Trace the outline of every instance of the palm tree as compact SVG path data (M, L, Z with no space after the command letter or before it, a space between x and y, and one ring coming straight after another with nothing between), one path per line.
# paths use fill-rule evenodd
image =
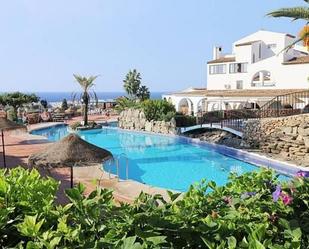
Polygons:
M141 76L139 72L138 73L136 69L135 69L131 71L130 69L129 73L126 76L125 80L123 80L124 84L124 88L125 90L128 94L131 99L135 99L137 96L138 91L140 87L141 81Z
M82 94L81 92L80 99L81 99L83 104L84 104L83 116L84 126L88 125L88 110L89 102L91 98L94 98L97 103L98 99L96 94L94 91L90 92L91 88L95 85L94 82L98 76L96 76L84 77L79 75L73 74L74 77L77 82L78 82L82 89ZM74 95L73 100L75 97Z
M297 43L301 41L303 41L305 48L306 46L309 52L309 7L303 6L299 6L301 7L283 8L279 9L275 11L268 13L267 16L276 17L276 18L281 17L293 18L293 21L298 20L304 20L306 23L305 27L302 30L299 35L299 38L295 40L292 44L287 47L286 49L290 49L292 47ZM308 4L309 4L309 0L302 0L304 1Z
M140 101L142 101L146 100L150 98L150 93L148 87L147 87L143 85L144 86L142 86L138 89L137 96Z

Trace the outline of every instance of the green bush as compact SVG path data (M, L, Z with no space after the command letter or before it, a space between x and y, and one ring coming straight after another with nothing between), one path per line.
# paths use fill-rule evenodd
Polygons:
M196 125L197 123L196 117L192 116L185 115L181 114L177 114L175 117L176 122L176 126L179 127L187 127Z
M130 99L126 97L121 97L116 100L116 104L115 109L120 112L131 108L136 109L140 108L140 103L139 103L135 100Z
M170 121L175 115L176 111L175 112L175 107L170 103L164 100L147 100L141 103L141 105L144 112L147 120L149 121L153 120L158 121L162 121L162 120L166 121Z
M85 127L80 123L82 122L77 121L75 122L71 124L70 123L70 127L72 130L76 130L80 127ZM97 127L97 123L93 121L89 121L87 127L91 128L95 128L96 125Z
M132 205L127 204L115 205L112 196L112 192L106 189L98 189L94 191L87 197L83 195L84 187L79 184L76 188L65 191L71 203L60 207L53 202L58 183L48 178L41 178L36 170L29 171L21 168L17 168L7 172L0 170L0 245L5 248L268 248L272 249L281 248L309 248L309 242L309 183L308 174L302 173L290 182L280 183L272 171L264 170L257 172L246 173L241 176L231 175L229 183L222 187L218 187L214 182L203 182L197 186L193 186L181 197L176 193L168 192L171 201L167 202L159 195L152 196L142 193Z
M7 112L7 119L11 120L12 121L16 121L17 119L17 115L16 111L12 108L10 108L12 107L8 108L6 112Z

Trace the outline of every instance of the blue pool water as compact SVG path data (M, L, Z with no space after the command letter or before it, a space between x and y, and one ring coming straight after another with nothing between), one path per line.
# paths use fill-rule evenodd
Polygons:
M235 172L239 174L258 169L254 165L223 155L211 149L207 149L198 145L192 144L178 137L172 137L125 131L118 129L103 128L102 130L90 131L85 131L80 133L81 137L85 140L100 147L104 148L112 152L115 158L123 153L126 154L129 160L129 178L149 185L180 191L186 191L190 185L199 182L203 179L215 181L219 185L224 185L227 181L230 173ZM37 130L31 133L45 136L51 141L56 141L68 134L67 127L63 126L57 126L52 128ZM125 158L120 158L120 178L125 179L126 175L125 164ZM116 173L116 169L115 165L105 165L105 170Z

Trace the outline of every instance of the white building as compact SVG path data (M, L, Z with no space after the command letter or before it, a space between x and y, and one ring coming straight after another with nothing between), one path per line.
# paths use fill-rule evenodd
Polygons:
M201 111L207 111L243 108L245 106L255 108L261 106L275 96L303 90L309 88L309 54L305 47L296 45L287 51L283 50L295 41L295 37L288 34L265 31L260 30L233 43L232 50L232 54L224 54L222 47L218 46L214 47L213 54L213 59L207 63L207 88L198 89L192 88L176 93L164 95L163 97L172 102L178 111L195 114Z

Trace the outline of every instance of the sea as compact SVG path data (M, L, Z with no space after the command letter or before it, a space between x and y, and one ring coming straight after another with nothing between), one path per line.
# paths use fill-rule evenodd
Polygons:
M71 92L34 92L39 98L40 96L40 100L46 100L50 105L55 106L59 105L65 98L68 102L72 101L73 97L73 93ZM125 92L96 92L97 96L100 101L105 101L114 100L119 97L123 96L127 96ZM151 99L161 99L164 92L152 92L151 95ZM75 96L79 96L78 92Z

